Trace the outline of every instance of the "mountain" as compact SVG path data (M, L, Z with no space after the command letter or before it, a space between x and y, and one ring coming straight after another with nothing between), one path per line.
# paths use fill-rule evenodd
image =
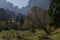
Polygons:
M12 3L8 2L5 0L0 0L0 8L8 9L17 13L26 14L29 12L30 12L30 11L33 6L37 6L42 8L46 10L48 10L50 2L50 0L31 0L28 2L28 6L24 7L23 6L20 10L17 6L14 7Z
M0 8L8 9L15 12L19 12L19 8L16 6L14 7L12 3L8 2L5 0L0 0Z
M50 0L31 0L28 2L28 6L21 8L20 11L21 13L25 14L29 12L30 12L31 8L34 6L40 7L46 10L48 10L50 2Z
M8 2L5 0L0 0L0 8L5 9L7 13L7 15L11 15L8 17L15 17L15 13L20 13L20 9L16 6L14 7L12 3ZM21 15L22 15L22 14L21 13ZM21 17L21 16L20 15L20 17Z

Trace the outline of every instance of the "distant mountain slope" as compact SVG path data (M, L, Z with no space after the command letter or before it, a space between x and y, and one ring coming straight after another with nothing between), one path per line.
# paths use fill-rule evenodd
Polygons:
M30 0L28 4L29 5L20 9L20 12L25 14L29 12L33 6L41 7L42 8L46 10L48 10L50 2L50 0Z
M8 2L5 0L0 0L0 8L8 9L15 12L19 12L19 8L16 6L14 7L12 3Z
M4 21L14 19L14 20L18 20L18 21L22 20L22 17L24 20L24 16L26 16L19 13L15 14L16 13L7 9L1 8L0 9L0 21Z
M17 12L22 14L26 14L30 11L33 6L43 7L41 8L48 10L49 6L50 0L30 0L28 4L28 6L24 7L23 6L20 10L17 6L14 7L12 3L8 2L5 0L0 0L0 8L3 8L11 10L17 13Z

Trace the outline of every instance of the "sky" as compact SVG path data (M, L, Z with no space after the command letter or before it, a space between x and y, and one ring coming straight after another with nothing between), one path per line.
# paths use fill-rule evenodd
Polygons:
M18 6L20 8L24 7L28 5L29 0L6 0L11 3L15 6Z

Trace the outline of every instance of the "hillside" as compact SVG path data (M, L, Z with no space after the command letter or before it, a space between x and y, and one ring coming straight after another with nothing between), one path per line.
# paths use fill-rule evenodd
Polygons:
M50 0L52 1L48 0L30 0L28 4L29 5L20 9L16 6L14 8L12 4L13 3L8 2L5 0L0 0L0 6L1 4L0 8L1 6L0 11L0 40L60 40L60 0Z

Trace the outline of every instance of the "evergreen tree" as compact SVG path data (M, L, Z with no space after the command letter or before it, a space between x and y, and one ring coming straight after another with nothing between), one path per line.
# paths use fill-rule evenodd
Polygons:
M48 13L51 19L50 24L50 26L54 26L57 27L58 26L59 28L60 24L60 0L51 0L50 9L49 7L49 12Z
M13 11L7 10L3 8L0 8L0 21L3 21L10 20L15 14Z

